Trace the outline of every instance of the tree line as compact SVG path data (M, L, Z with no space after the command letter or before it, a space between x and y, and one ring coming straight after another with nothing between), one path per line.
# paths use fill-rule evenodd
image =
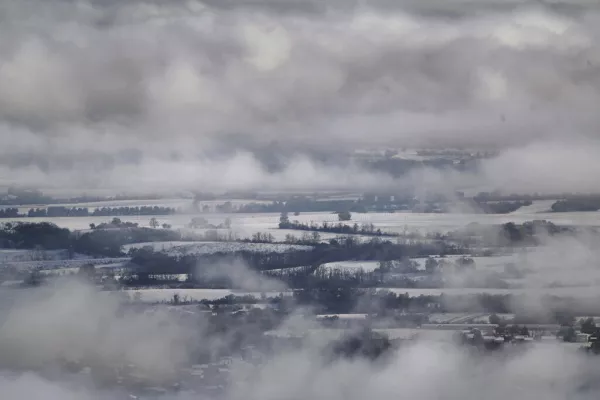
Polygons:
M511 222L505 223L501 225L483 225L475 223L470 224L465 227L444 235L436 235L441 240L448 240L455 241L469 247L494 247L517 246L534 246L539 244L540 240L540 235L547 235L552 236L556 235L571 234L575 233L575 228L568 226L560 226L546 220L534 220L518 224Z
M324 222L320 225L312 222L310 224L302 223L295 221L284 220L279 223L279 229L284 229L320 232L341 234L345 235L352 234L356 234L366 236L391 237L396 237L401 236L398 233L384 232L380 229L376 228L373 223L359 225L355 223L352 225L345 224L341 222L336 224L332 223Z
M355 212L367 212L366 204L361 200L319 200L303 196L295 196L283 201L274 201L270 203L253 203L242 205L234 211L240 213L272 213L293 212L297 213L304 212L329 212L333 210Z
M444 268L451 268L456 271L474 269L474 260L465 256L450 262L443 258L438 260L430 257L426 260L425 270L420 270L416 262L408 258L395 260L379 261L379 266L372 270L354 269L318 266L285 269L263 272L266 276L277 279L285 283L287 287L294 289L312 288L321 289L336 287L375 288L439 288L445 286L440 274ZM425 277L430 278L426 280L414 279L417 275L421 278Z
M34 223L26 222L0 224L0 248L11 249L67 250L70 257L77 253L100 257L120 257L125 255L122 249L125 244L159 241L177 241L185 239L191 239L176 231L165 229L156 229L140 227L131 227L114 230L95 229L88 232L72 232L66 228L61 228L54 224L47 222Z
M551 212L595 212L600 210L600 196L597 197L592 197L576 199L571 199L559 200L551 205Z
M389 322L395 322L398 326L417 325L431 322L428 316L432 313L464 313L491 314L487 322L510 330L510 326L533 324L554 324L568 327L581 326L583 333L594 333L597 328L592 318L577 320L575 315L591 315L598 312L598 306L590 303L574 304L572 300L549 295L540 297L540 304L546 313L526 313L519 305L523 295L482 293L459 295L415 295L374 288L331 287L329 288L312 288L296 289L287 295L282 293L274 297L263 297L252 295L229 295L219 299L192 301L187 302L215 306L232 306L246 304L268 304L279 310L290 310L298 306L311 306L316 313L329 314L362 313L383 318ZM514 314L510 319L501 319L497 314Z
M232 265L240 262L256 271L266 271L299 267L306 267L308 271L313 271L319 266L326 263L350 260L381 261L401 259L407 257L419 257L442 254L463 254L466 250L462 248L441 243L435 244L428 243L398 244L387 241L373 240L366 242L359 242L351 240L335 241L314 245L311 250L294 249L284 252L266 252L243 251L207 254L189 254L175 256L145 248L133 250L130 254L133 268L130 284L134 286L150 285L155 282L149 279L152 275L171 274L190 274L190 282L195 287L220 288L233 288L233 282L220 271L222 265ZM302 279L315 279L304 276L292 277L292 275L286 278L292 287L302 286ZM347 284L353 285L354 281ZM297 283L292 282L295 278Z
M147 216L152 215L169 215L176 214L176 208L155 206L127 207L104 207L93 209L91 212L89 208L81 207L51 206L46 208L31 208L25 213L20 213L18 208L8 208L0 209L0 218L14 218L37 217L41 218L62 217L79 217L102 216L126 216L143 215Z
M528 200L524 200L520 201L511 201L489 202L477 202L475 203L477 207L482 212L488 214L507 214L515 211L523 207L532 205L532 201Z

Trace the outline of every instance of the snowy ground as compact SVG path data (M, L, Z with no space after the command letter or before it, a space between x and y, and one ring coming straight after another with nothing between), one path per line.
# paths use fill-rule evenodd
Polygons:
M510 221L518 223L535 219L547 219L559 224L600 226L600 212L550 213L543 212L551 205L551 201L540 202L506 215L461 214L379 213L353 214L351 223L372 223L378 228L392 232L425 232L456 229L472 222L484 224L498 224ZM503 273L506 265L512 264L530 270L523 278L504 280L515 287L542 287L557 283L589 286L584 288L561 288L535 289L549 293L582 295L588 297L598 292L595 288L600 286L600 270L593 264L575 269L570 259L562 259L557 256L538 257L533 253L521 253L512 255L489 257L473 257L477 271L487 271L491 273ZM238 238L247 238L258 232L270 233L278 240L283 240L288 233L300 238L304 232L278 229L279 217L278 213L236 214L214 214L179 214L171 216L157 217L159 223L169 223L175 228L185 228L191 219L200 215L210 224L219 225L227 219L231 219L231 230ZM205 254L246 250L266 252L294 249L310 250L310 246L300 246L222 242L156 242L125 246L125 251L150 245L156 250L176 255L189 254ZM73 260L57 261L40 261L41 255L31 251L2 250L0 254L0 264L17 263L24 267L73 270L90 261ZM90 223L99 223L109 221L110 217L67 217L50 219L40 218L28 218L19 220L32 222L49 221L73 229L87 229ZM521 289L392 289L401 293L409 292L414 295L445 292L460 293L520 293ZM324 222L337 223L339 218L333 213L324 212L320 213L302 213L297 216L290 216L291 220L309 224L313 222L319 224ZM154 205L175 206L176 201L185 202L192 200L173 199L154 202L127 201L119 202L89 203L88 206L125 206ZM326 268L340 267L347 269L362 268L367 271L375 269L379 262L367 262L344 261L326 264ZM137 222L142 226L149 226L150 216L121 217L125 221ZM122 260L93 261L98 265L118 265ZM61 257L60 253L46 252L42 257L53 259ZM320 233L321 239L326 240L340 236L336 234ZM414 259L423 270L426 258ZM555 260L557 265L545 268ZM225 235L230 231L222 229L221 233ZM11 221L7 219L0 222Z
M66 254L66 250L37 250L29 249L25 250L11 249L0 249L0 263L13 262L28 262L46 260L60 260L65 258ZM81 256L77 258L85 258Z
M489 317L493 314L487 313L438 313L429 315L429 319L430 323L447 324L457 324L480 323L489 323ZM515 314L496 314L501 318L507 320L514 318Z
M64 272L75 271L85 265L93 265L97 268L121 268L125 263L129 261L129 258L103 258L99 259L84 259L62 260L35 261L5 262L0 264L5 267L9 266L24 270L39 269L57 272Z
M519 214L547 213L551 208L552 204L556 202L558 199L552 200L541 200L533 201L531 205L522 207L512 213L512 215Z
M507 264L516 262L518 259L517 255L511 255L507 256L479 257L468 257L473 259L478 270L501 272L504 270L504 266ZM353 270L362 268L365 271L372 271L380 266L380 261L341 261L323 264L322 266L326 268L333 269L335 268ZM465 256L462 255L453 255L444 257L436 256L431 257L438 261L445 260L452 262ZM428 258L426 257L421 257L417 258L411 258L411 260L417 263L417 268L421 270L425 270L425 264Z
M501 215L483 214L429 214L405 212L393 213L379 213L353 214L351 223L373 223L375 227L386 231L399 233L417 231L424 233L438 231L447 231L461 228L472 222L483 224L499 224L510 222L520 223L537 219L544 219L563 225L600 226L600 212L540 213L532 210ZM223 223L228 217L231 221L232 231L242 237L248 237L257 232L268 232L274 235L281 235L281 239L288 233L298 236L302 235L302 231L278 231L279 214L275 213L240 214L226 214L210 213L208 214L179 214L161 217L156 217L159 223L168 223L174 228L184 228L195 217L201 215L211 224L217 225ZM109 221L110 217L63 217L50 219L54 224L72 229L88 229L91 222L97 224ZM298 216L290 216L291 220L309 224L313 222L320 224L324 222L335 223L339 222L336 214L327 212L320 213L303 213ZM150 216L130 216L121 218L126 221L136 222L143 226L149 226ZM24 218L22 219L4 219L0 222L19 221L39 222L49 220L45 218ZM334 234L321 234L322 238L328 238L338 236Z
M125 246L125 252L132 248L141 248L149 246L158 251L164 251L171 255L200 254L210 254L222 252L252 251L255 252L284 252L292 250L303 250L308 251L313 248L309 246L280 244L258 243L231 242L157 242L153 243L142 243Z
M479 294L502 295L526 295L532 297L547 295L551 295L565 297L571 297L579 299L595 299L600 297L600 287L596 286L581 286L579 287L540 288L521 288L502 289L486 288L433 288L429 289L415 288L381 288L377 290L385 290L400 294L407 294L411 297L417 297L423 295L437 296L442 294L447 295L472 295Z
M357 270L361 269L367 272L372 271L379 267L379 261L343 261L339 262L333 262L320 265L327 269L334 269L353 270Z
M305 266L298 266L300 267L283 268L277 269L267 270L264 272L273 273L286 272L301 271L307 267Z

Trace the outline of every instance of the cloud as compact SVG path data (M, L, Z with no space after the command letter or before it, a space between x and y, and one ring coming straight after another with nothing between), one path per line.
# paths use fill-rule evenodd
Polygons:
M43 366L55 366L60 360L77 361L93 366L95 371L108 371L116 365L135 364L152 385L167 384L178 372L177 367L194 361L193 356L197 350L216 354L231 344L230 340L237 334L253 334L245 331L221 335L211 338L205 334L206 323L187 314L181 319L165 307L121 314L119 300L84 284L72 281L63 281L55 286L19 291L1 291L4 307L1 313L0 346L3 355L0 373L0 391L7 400L24 398L60 400L67 399L114 399L129 395L126 388L112 389L110 385L94 385L83 374L76 375L54 369L52 374ZM361 359L341 359L331 362L324 357L329 340L326 334L307 337L297 346L268 353L262 363L254 365L234 360L224 398L231 399L329 398L360 399L366 396L381 400L398 393L422 400L447 396L468 399L486 398L499 399L519 395L523 397L542 396L552 400L597 398L597 390L589 385L600 371L593 359L557 342L540 343L530 348L506 350L505 357L485 357L447 342L437 342L424 338L400 346L385 363L373 364ZM309 310L299 310L281 323L280 330L304 332L318 327ZM186 400L198 396L184 392L177 394L165 394L163 399ZM232 270L239 279L248 280L247 273L239 274L239 268ZM29 368L37 372L21 372Z
M286 290L286 286L280 281L263 275L247 266L242 260L234 260L230 262L223 262L208 266L196 266L196 274L206 277L207 279L224 280L229 281L234 289L237 289L252 292L282 292Z
M328 165L316 162L305 156L299 155L287 160L280 170L271 173L253 154L246 152L238 152L223 159L201 159L193 158L174 160L156 159L146 159L138 163L134 162L115 164L114 160L98 159L94 162L83 158L70 163L72 168L46 171L34 166L15 168L0 167L0 185L8 186L17 183L41 187L51 191L76 193L98 191L108 194L117 192L151 193L161 193L166 194L180 191L195 190L221 192L233 190L260 190L264 191L275 190L307 191L320 190L330 191L339 190L365 190L388 187L395 184L393 178L386 174L366 171L355 165Z
M595 155L600 148L600 142L581 141L567 142L556 142L536 143L523 147L513 148L505 151L497 157L484 163L482 169L482 175L490 185L506 192L529 193L536 191L542 193L558 193L569 192L596 193L600 191L600 187L594 178L600 171L600 163Z
M570 142L573 136L594 137L599 120L595 108L600 96L597 10L581 4L581 12L564 13L523 2L511 7L481 4L478 14L458 3L447 5L400 3L392 6L375 0L359 3L293 1L225 2L169 1L84 2L28 0L16 3L5 1L0 38L0 132L3 180L46 181L90 182L111 190L120 186L111 179L96 179L101 170L117 175L137 173L140 180L156 181L161 171L183 171L169 176L190 175L203 175L203 167L220 168L220 163L176 161L211 158L226 149L241 177L246 171L235 154L276 141L283 147L300 153L311 148L328 155L368 146L519 146L550 138ZM301 188L316 175L329 184L339 181L340 174L312 164L305 180L291 174ZM255 188L275 182L264 173L264 179L250 180ZM352 169L341 181L353 181ZM234 189L238 183L230 177L227 181Z
M3 370L36 370L48 365L58 365L63 362L85 363L109 374L116 367L134 364L139 368L139 372L152 381L161 382L166 381L176 373L177 367L187 360L192 347L185 349L190 338L181 325L174 324L173 317L165 312L158 312L153 314L129 313L119 316L121 300L81 283L66 281L50 287L37 290L19 292L3 290L1 294L7 306L1 312L3 323L0 329L0 345L3 355L1 366Z

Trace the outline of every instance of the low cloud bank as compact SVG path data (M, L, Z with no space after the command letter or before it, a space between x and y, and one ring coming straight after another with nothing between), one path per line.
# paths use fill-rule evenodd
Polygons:
M372 146L410 147L451 146L510 148L497 159L486 164L477 183L512 190L567 190L595 187L592 152L573 143L578 139L594 140L600 122L595 105L600 103L598 10L583 3L570 5L569 13L527 2L512 3L448 4L370 1L355 3L294 1L228 2L167 1L77 2L27 0L16 3L4 0L0 39L0 88L0 182L41 185L78 190L152 190L244 188L319 189L387 187L391 180L355 168L322 166L302 154L316 151L324 157ZM267 148L274 142L282 149L295 149L283 173L260 170L266 155L256 162L247 152ZM549 139L559 144L544 147Z

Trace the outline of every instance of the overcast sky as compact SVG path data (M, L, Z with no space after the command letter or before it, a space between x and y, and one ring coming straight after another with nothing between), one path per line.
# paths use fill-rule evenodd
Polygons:
M509 151L485 171L493 174L479 179L503 182L511 176L497 176L505 167L528 164L529 159L542 160L527 175L526 187L537 181L542 187L568 185L574 177L552 182L541 172L557 168L556 157L561 158L560 169L577 163L576 171L587 170L578 154L595 149L600 123L600 51L598 43L600 12L581 1L567 7L541 8L533 3L510 1L380 1L233 0L204 3L192 1L7 1L0 1L0 175L0 184L12 182L79 189L101 188L108 189L200 186L215 189L278 186L300 187L319 175L319 187L340 182L340 172L316 165L304 175L296 165L309 162L300 155L290 160L290 170L273 177L246 151L276 140L282 147L300 152L311 148L333 153L371 146L446 146L495 147ZM224 167L235 179L224 180L209 171ZM361 187L364 181L351 175L341 181ZM227 154L215 161L214 156L225 149ZM548 145L555 156L547 157ZM566 142L570 151L562 154Z

